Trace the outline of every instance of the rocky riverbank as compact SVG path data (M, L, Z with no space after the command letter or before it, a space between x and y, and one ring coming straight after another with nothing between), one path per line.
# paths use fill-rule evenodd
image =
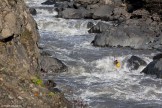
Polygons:
M113 21L114 23L115 24L110 27L110 25L106 23L98 23L97 25L93 25L90 31L90 33L97 33L97 34L93 42L92 42L94 46L99 46L104 47L102 46L117 47L130 47L136 49L161 49L162 40L161 31L161 20L160 11L156 10L157 6L157 3L159 8L161 7L161 2L159 2L155 0L150 1L140 0L138 1L126 0L74 0L74 1L67 2L69 1L60 2L56 2L55 5L56 9L58 12L58 17L61 17L67 19L90 19L108 21ZM99 31L97 30L93 30L95 29L99 29ZM100 26L103 25L105 26Z
M162 5L161 1L157 0L140 0L136 1L132 0L78 0L68 1L64 1L55 3L56 11L58 12L58 16L56 17L59 17L67 19L87 19L102 20L97 23L98 24L93 24L91 21L88 25L89 31L89 33L95 33L96 35L93 41L92 42L93 45L99 47L129 47L133 49L153 50L162 50L162 25L161 20L162 16L161 15ZM142 72L146 74L156 75L157 77L161 77L161 70L162 70L160 66L161 62L161 56L159 57L158 55L159 58L150 63ZM110 21L114 23L111 25L106 21Z
M50 65L45 65L46 67L42 67L42 57L48 57L46 56L41 56L37 43L39 38L39 36L36 23L30 14L28 9L25 4L23 0L16 0L12 1L8 0L1 0L0 3L0 59L0 108L13 107L22 107L24 108L29 107L36 108L40 107L49 108L64 108L66 107L71 108L71 104L65 99L62 93L52 92L54 91L49 91L46 87L50 88L55 85L51 86L51 80L49 84L43 82L40 76L40 71L44 70L49 71L47 68ZM51 65L57 65L51 69L53 70L57 71L61 69L60 65L63 64L58 60L54 58L55 62Z

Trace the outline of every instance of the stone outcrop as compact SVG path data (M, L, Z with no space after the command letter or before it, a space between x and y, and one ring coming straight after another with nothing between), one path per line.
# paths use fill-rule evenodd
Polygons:
M50 92L49 90L44 87L41 78L39 78L39 73L41 69L40 64L40 55L39 50L37 44L39 37L39 36L36 23L29 12L29 11L25 4L23 0L0 0L0 106L1 108L6 107L17 107L28 108L26 107L36 108L40 107L45 108L62 108L66 107L71 108L71 106L68 101L64 98L63 94L59 93L60 94Z
M106 23L101 25L101 23L97 24L97 25L92 27L89 32L94 33L98 33L92 43L94 44L92 45L103 47L107 46L112 47L130 47L136 49L160 49L162 48L161 44L162 44L161 27L162 26L157 23L152 21L150 22L148 21L152 19L145 20L141 19L131 19L124 23L120 24L116 26L114 24L114 26L107 24Z
M137 56L131 56L127 61L127 67L131 70L135 70L139 69L140 66L145 66L148 64L146 62L139 57Z
M37 42L39 38L39 35L37 31L36 23L31 16L27 10L27 9L24 2L22 0L18 1L16 0L12 1L6 0L1 0L0 3L0 37L1 35L0 44L0 64L4 67L16 72L21 72L23 71L32 73L37 72L37 70L39 67L38 61L39 59L39 51L37 46Z
M157 55L153 57L153 61L148 64L142 71L141 73L143 73L149 75L153 75L157 77L158 78L162 78L162 68L161 63L162 65L162 60L161 56L162 54L157 54Z

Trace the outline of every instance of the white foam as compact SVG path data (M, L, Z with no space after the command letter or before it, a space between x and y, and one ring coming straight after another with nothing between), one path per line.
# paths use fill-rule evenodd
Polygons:
M35 18L38 24L39 29L42 30L51 31L49 32L53 31L51 32L57 32L62 34L66 36L71 35L79 35L88 34L87 30L86 25L88 21L76 20L67 20L60 18L53 18L55 17L51 18L52 17L48 18L45 17L45 18L40 17L42 18L37 17Z
M33 6L33 7L37 6L41 6L41 3L45 1L46 0L25 0L26 4L29 6ZM43 5L42 4L42 6L43 6Z
M42 17L40 18L45 17L52 17L53 15L53 17L59 14L58 13L58 12L55 11L54 8L49 10L47 9L36 9L37 11L37 17Z

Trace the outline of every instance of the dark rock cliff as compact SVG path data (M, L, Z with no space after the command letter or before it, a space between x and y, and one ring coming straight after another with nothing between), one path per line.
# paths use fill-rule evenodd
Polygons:
M19 72L23 71L32 73L37 71L38 67L39 67L38 63L39 55L39 51L37 46L37 42L39 37L39 35L36 29L36 24L35 22L27 10L27 9L23 1L21 0L11 0L13 1L7 0L1 0L0 3L0 53L0 63L1 67L4 67L10 70L14 71Z
M63 94L59 93L50 92L49 90L44 87L49 85L47 85L43 84L43 82L39 76L39 72L41 69L39 63L40 65L40 57L39 50L37 44L38 38L39 40L39 35L37 29L36 23L30 14L23 0L0 0L0 108L9 107L15 107L28 108L26 107L35 108L71 108L71 106L68 101L64 98Z

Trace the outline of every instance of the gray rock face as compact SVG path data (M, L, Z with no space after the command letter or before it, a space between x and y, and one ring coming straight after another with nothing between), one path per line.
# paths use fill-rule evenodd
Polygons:
M162 42L161 37L159 34L160 29L157 25L154 29L154 25L151 29L150 27L151 25L143 23L141 20L141 22L138 20L130 20L128 24L122 24L116 27L112 27L106 31L100 34L97 34L93 42L94 45L97 46L103 46L120 47L118 46L125 47L130 47L136 49L156 49L161 48L161 44L158 44Z
M39 58L39 51L37 46L37 42L39 38L39 35L36 27L36 23L29 12L23 0L0 0L0 11L1 9L0 16L0 61L0 65L5 68L14 72L20 73L24 72L24 74L31 72L31 73L38 72L39 62L38 64Z
M160 53L156 55L153 57L153 60L158 60L162 58L162 53Z
M35 8L29 8L29 12L33 15L36 15L37 13L37 12Z
M131 70L136 70L141 66L145 66L148 64L146 62L139 57L137 56L132 56L128 59L127 63L127 67Z
M47 56L43 56L41 57L41 61L40 65L42 69L42 71L49 73L54 73L63 72L67 70L67 69L66 65L61 62L61 61L56 58L51 57Z
M151 63L147 65L145 69L142 70L142 74L143 73L150 75L154 75L158 77L156 78L162 78L162 68L161 63L162 65L162 59L158 59L160 60L155 60L151 62Z

